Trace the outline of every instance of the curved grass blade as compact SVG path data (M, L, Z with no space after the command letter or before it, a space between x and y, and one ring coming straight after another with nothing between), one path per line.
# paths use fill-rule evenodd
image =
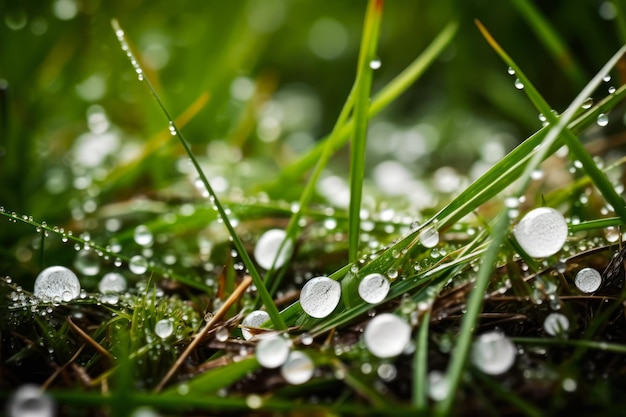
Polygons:
M169 129L171 134L178 137L185 150L192 162L203 184L209 193L211 202L216 210L219 214L231 237L234 245L250 275L257 289L259 295L266 309L275 328L280 329L286 329L286 326L265 285L246 250L241 240L237 234L227 214L216 195L198 161L195 157L190 147L162 102L156 91L148 79L144 74L143 70L126 42L124 33L116 19L112 19L112 25L123 50L126 52L138 76L139 80L145 83L169 122Z
M513 4L526 20L539 39L554 57L565 73L575 85L583 85L585 80L584 75L580 67L575 61L567 45L546 19L534 5L530 0L513 0Z
M529 98L541 113L545 116L551 127L542 142L541 148L527 167L517 194L522 195L530 181L530 173L536 169L548 153L553 143L560 137L572 153L582 164L584 170L607 201L611 204L618 215L626 222L626 206L622 198L574 134L568 129L568 125L578 112L584 102L593 92L602 81L603 77L613 68L626 51L626 46L620 48L576 97L560 117L554 115L551 108L524 74L519 67L508 55L495 40L483 25L477 19L476 23L479 29L490 45L509 66L514 69L518 78L524 86L524 90Z

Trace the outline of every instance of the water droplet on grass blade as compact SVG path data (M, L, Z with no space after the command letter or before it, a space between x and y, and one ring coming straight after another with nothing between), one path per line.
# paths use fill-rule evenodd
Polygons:
M380 59L372 59L374 60L370 61L369 65L372 70L376 70L380 68L381 68L382 64Z
M575 278L575 284L578 289L583 292L588 293L592 293L598 290L602 283L602 278L600 272L592 268L582 268L577 274Z
M401 318L391 313L384 313L373 318L367 325L364 332L364 341L367 348L372 354L380 358L387 358L396 356L403 352L404 349L410 340L411 328L407 322Z
M146 247L152 245L153 241L153 236L150 230L147 226L143 225L138 225L134 230L134 240L138 245Z
M12 394L6 408L8 417L53 417L55 414L55 405L52 399L36 385L28 384L20 387Z
M308 355L299 351L295 351L290 353L287 359L281 368L281 374L290 384L297 385L307 382L313 375L315 369L315 365Z
M483 372L490 375L499 375L509 370L513 364L515 360L517 352L515 345L501 332L494 331L480 335L473 344L471 356L472 362L475 366Z
M291 342L287 339L279 335L273 334L260 340L256 347L256 358L260 365L266 368L276 368L284 364L288 357L291 349Z
M593 104L593 99L592 97L588 97L583 103L581 107L586 110L587 109L591 108Z
M388 293L390 288L390 283L382 274L374 273L364 277L359 284L358 291L361 298L368 303L375 304L384 300Z
M449 394L449 382L445 374L439 371L431 371L428 376L428 394L430 398L436 401L441 401L447 398Z
M280 268L287 261L291 254L292 250L292 245L291 241L287 241L283 246L281 253L277 256L281 244L286 236L286 232L281 229L271 229L267 231L260 237L254 250L254 256L258 264L264 269L269 270L273 263L275 268Z
M508 74L512 76L513 74L514 76L516 72L515 71L512 67L508 67L507 72Z
M569 328L569 322L568 318L564 315L560 313L551 313L545 318L543 326L545 331L550 335L555 336L563 334L567 332Z
M541 207L531 211L526 214L514 229L514 234L517 241L524 251L529 255L536 258L544 258L555 254L562 248L566 240L568 233L567 223L563 217L557 210L547 207Z
M115 272L111 272L104 275L99 283L98 288L100 292L104 294L109 293L119 293L125 291L127 287L126 279L119 273Z
M269 315L266 311L260 310L255 310L250 313L243 319L242 324L242 334L245 340L249 340L254 336L251 332L245 329L245 327L259 327L270 319Z
M221 342L225 342L229 338L230 334L229 330L225 327L221 327L217 329L215 336L217 340Z
M300 296L300 303L305 313L315 318L323 318L329 315L337 306L339 302L341 294L341 286L338 282L326 277L315 277L307 282L302 288Z
M436 247L439 242L439 233L434 227L430 226L421 231L419 238L420 242L424 247L431 248Z
M143 256L139 255L134 255L136 256L131 257L129 263L129 270L135 274L140 275L146 272L148 267L148 263L147 261Z
M517 79L516 79L514 84L516 89L521 90L524 88L524 85L519 78Z
M154 331L156 335L160 337L161 339L165 339L172 335L174 329L173 327L173 323L168 319L160 319L155 325Z
M600 113L597 118L597 124L602 127L607 126L609 122L609 119L607 115L603 113Z
M33 293L35 297L46 300L69 301L78 297L81 289L80 283L74 272L63 266L53 266L47 268L40 272L35 281Z

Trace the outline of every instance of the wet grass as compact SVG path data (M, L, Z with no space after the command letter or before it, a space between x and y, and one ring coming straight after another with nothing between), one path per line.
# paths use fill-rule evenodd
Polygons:
M122 161L92 173L85 186L86 168L70 173L84 199L71 202L73 217L61 226L48 224L44 208L33 218L6 203L0 212L15 243L1 255L19 267L0 283L2 326L2 390L7 401L17 385L39 384L55 400L59 415L140 416L141 407L161 415L477 415L563 415L570 412L617 413L622 410L626 344L624 272L621 229L626 219L623 178L624 158L618 135L586 144L585 135L598 130L607 114L620 135L624 128L617 121L626 88L617 84L626 46L604 59L589 80L555 27L528 1L514 1L515 8L558 62L564 75L580 89L562 112L556 113L518 62L478 20L474 29L512 71L510 90L516 80L545 123L471 181L457 174L457 187L413 187L411 193L433 194L435 202L418 211L410 196L377 189L367 169L375 116L385 113L401 95L425 88L420 78L449 51L461 26L452 18L412 62L381 85L374 83L385 22L383 1L370 0L366 9L353 81L328 134L299 155L285 151L269 125L263 127L262 112L272 107L253 107L273 92L270 79L239 79L254 91L232 114L233 126L221 143L210 142L208 151L186 130L213 98L202 92L177 118L165 99L168 88L137 52L133 38L113 19L111 48L117 38L130 61L125 68L145 90L132 90L133 100L146 107L156 104L157 132ZM566 216L569 238L559 253L537 260L526 254L511 232L524 214L539 206L554 207ZM315 365L312 377L301 384L289 384L284 370L262 368L254 355L258 341L275 333L290 339L291 349L305 353ZM389 311L410 325L412 342L398 355L382 359L369 352L362 337L373 317ZM61 264L77 271L83 287L81 296L68 302L35 299L29 290L40 269ZM488 375L471 359L477 335L497 330L516 346L515 362L502 374ZM330 315L318 319L305 313L298 299L303 283L318 275L341 282L341 298ZM260 234L275 227L287 231L281 246L292 243L295 251L285 265L262 270L251 255ZM371 273L383 274L392 285L382 302L368 305L358 293L359 282ZM128 291L111 296L97 293L98 279L107 271L120 271L128 281ZM601 271L604 284L593 295L580 292L573 278L585 266ZM247 341L242 334L242 318L255 309L264 309L271 318L259 328L247 328L255 337ZM553 337L544 327L544 318L557 311L569 319L569 327ZM162 318L172 321L174 334L160 337L153 329ZM128 267L140 255L147 264L147 272L133 273ZM150 243L142 243L135 235L139 224L150 230ZM389 172L388 188L412 179ZM617 31L624 32L622 10L615 5ZM342 169L344 148L349 141L348 170ZM248 35L233 31L231 48ZM225 47L226 62L243 58ZM92 107L96 123L105 113ZM615 88L606 94L608 73ZM329 194L330 181L342 184ZM601 99L587 106L592 95ZM437 184L436 174L427 184Z

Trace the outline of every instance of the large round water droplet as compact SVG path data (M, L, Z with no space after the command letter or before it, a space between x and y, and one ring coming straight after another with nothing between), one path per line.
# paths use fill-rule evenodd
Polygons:
M568 233L567 223L563 217L557 210L547 207L541 207L531 211L524 216L514 230L514 234L517 241L525 252L532 257L539 258L547 257L555 254L562 248L566 240Z
M603 113L600 113L597 118L597 124L602 127L607 126L609 122L609 119L607 115Z
M260 340L256 347L256 358L260 365L266 368L276 368L284 364L288 357L291 349L291 342L287 339L279 335L273 334Z
M172 335L174 329L172 321L168 319L160 319L155 325L154 331L156 335L160 337L161 339L165 339Z
M111 272L104 275L99 283L98 288L100 292L104 294L109 293L119 293L125 291L127 287L126 279L119 273L115 272Z
M267 231L260 237L254 250L254 257L258 264L264 269L269 270L274 264L274 268L280 268L288 259L291 255L292 251L292 241L286 241L280 254L278 254L281 244L286 236L286 232L281 229L272 229Z
M577 274L575 278L575 284L578 289L583 292L588 293L592 293L598 290L602 282L602 277L600 273L596 270L592 268L582 268Z
M545 318L543 326L545 331L550 335L555 336L563 334L567 332L569 328L569 322L568 318L564 315L560 313L551 313Z
M380 358L387 358L397 356L403 351L410 340L411 328L408 323L396 315L388 313L384 313L373 318L367 325L364 332L364 341L367 348L372 354Z
M317 277L308 281L302 288L300 296L300 304L304 311L309 315L315 318L323 318L329 315L337 306L339 302L341 294L341 286L338 282L326 277Z
M480 335L473 344L471 356L472 363L484 373L492 375L499 375L509 370L513 364L515 360L517 352L516 348L509 338L500 332L495 331Z
M143 256L139 255L134 255L136 256L131 257L129 261L129 270L135 274L140 275L146 272L148 268L148 262Z
M28 384L20 387L12 394L6 408L8 417L53 417L55 414L55 406L53 400L36 385Z
M519 79L516 79L514 84L516 89L522 90L524 87L524 85L522 81L518 78Z
M143 225L138 225L134 230L134 241L139 245L147 247L152 245L153 241L153 236L150 230L147 226Z
M439 242L439 233L434 227L430 226L421 231L419 238L420 242L424 247L431 248L436 247Z
M315 369L315 365L308 355L299 351L293 351L289 356L281 368L281 375L291 384L298 385L307 382L313 375Z
M374 273L364 277L359 284L358 291L361 298L366 302L372 304L378 303L384 300L388 293L390 288L390 283L382 274Z
M250 313L243 319L242 324L242 334L245 340L250 340L254 335L244 327L259 327L270 319L269 315L266 311L260 310L255 310Z
M35 281L33 293L35 297L45 300L64 301L66 302L76 298L80 295L81 286L77 277L72 271L65 267L61 266L53 266L47 268L40 272Z

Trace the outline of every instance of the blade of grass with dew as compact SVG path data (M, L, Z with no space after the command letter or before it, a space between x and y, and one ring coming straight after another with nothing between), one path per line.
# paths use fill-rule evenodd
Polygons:
M111 338L116 341L114 355L117 358L116 363L117 367L114 376L114 385L112 394L110 399L111 415L123 417L129 415L132 410L128 408L128 398L134 390L134 384L132 364L129 358L129 347L130 343L129 336L129 332L127 328L127 324L122 322L114 324Z
M113 18L112 25L116 35L124 51L126 51L134 67L140 81L144 82L169 122L170 132L178 138L192 162L203 184L206 188L210 196L211 201L227 229L235 247L242 261L247 269L257 289L257 292L263 303L270 317L273 326L277 329L286 329L286 325L282 319L274 302L245 248L241 240L234 229L227 214L216 195L198 161L195 157L189 145L176 125L148 78L143 75L143 71L136 58L131 51L125 39L124 33L117 21Z
M600 84L603 78L617 62L626 51L626 46L622 47L603 67L597 75L588 83L560 117L553 114L551 108L524 74L519 67L500 46L482 24L477 19L476 24L487 41L505 63L515 70L517 76L524 86L524 90L529 98L552 126L542 142L541 148L527 167L518 191L518 195L522 195L531 179L531 172L535 170L544 159L552 144L560 136L570 151L582 164L584 170L607 201L614 209L619 216L626 221L626 206L622 198L574 134L566 127L579 110L584 102Z
M448 24L440 33L416 59L373 97L369 107L368 116L372 118L385 108L419 79L426 70L453 40L458 30L458 22L454 21ZM276 181L264 187L268 190L284 188L284 183L299 178L308 170L315 165L323 152L327 142L331 141L333 153L346 143L354 129L354 120L350 119L336 136L323 138L312 150L289 166L284 168Z
M326 166L332 155L332 140L328 140L325 144L322 155L317 162L313 171L300 197L298 204L298 209L291 216L286 231L286 235L277 252L276 258L278 257L287 241L295 242L297 233L299 229L299 221L306 210L308 214L308 207L310 202L314 195L315 187L320 176ZM329 138L331 138L340 131L340 126L343 126L349 115L352 108L354 94L351 91L343 107L332 131ZM273 267L266 273L266 284L269 288L272 295L276 293L280 284L280 280L276 278L276 272Z
M350 263L356 262L360 240L360 215L364 176L365 172L365 158L367 131L369 119L368 114L373 73L372 63L376 58L376 47L378 40L383 4L383 0L370 0L367 9L364 27L363 36L358 62L357 73L355 85L354 116L354 127L351 144L349 181L350 187L349 219L348 238L349 245L348 250L348 258Z
M435 406L436 414L440 416L446 416L450 414L465 367L471 346L472 338L482 306L483 299L493 271L496 265L500 248L507 234L509 222L508 209L500 213L491 231L492 239L485 253L475 281L474 287L471 292L467 304L467 311L463 317L461 327L448 369L446 377L448 384L449 391L447 396Z
M513 4L525 19L531 28L536 34L539 39L553 56L565 73L576 86L583 86L585 79L584 74L580 67L575 61L571 52L556 30L551 26L549 21L544 17L531 1L527 0L513 0Z
M83 247L87 247L111 259L117 259L126 263L130 263L130 257L119 253L113 252L105 247L99 246L90 240L88 241L74 235L70 232L66 232L62 229L56 227L52 227L34 220L26 216L19 216L17 213L0 210L0 215L15 221L19 221L30 225L44 233L52 233L58 235L64 243L71 241ZM165 268L152 264L148 264L148 271L155 273L162 276L167 276L179 282L202 291L210 291L210 287L204 283L189 277L171 272Z

